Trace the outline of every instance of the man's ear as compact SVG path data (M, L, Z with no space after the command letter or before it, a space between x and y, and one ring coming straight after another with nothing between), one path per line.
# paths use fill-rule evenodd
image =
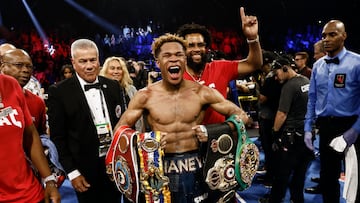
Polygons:
M343 32L343 37L345 41L347 37L347 33L345 32Z

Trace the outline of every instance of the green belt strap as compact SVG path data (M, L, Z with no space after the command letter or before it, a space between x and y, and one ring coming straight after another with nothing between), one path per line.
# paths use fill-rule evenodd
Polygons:
M236 179L239 184L240 190L243 190L247 188L251 185L252 180L256 173L257 169L259 165L259 151L257 147L249 138L244 124L242 120L236 115L231 115L226 121L234 124L236 128L238 136L238 140L236 149L235 164L235 175ZM244 169L243 171L240 169Z

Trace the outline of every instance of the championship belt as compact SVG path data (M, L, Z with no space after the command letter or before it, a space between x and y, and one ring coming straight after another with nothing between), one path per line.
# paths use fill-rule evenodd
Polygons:
M204 172L205 180L211 190L218 190L224 193L227 198L222 198L221 202L228 202L224 199L229 200L234 196L236 187L238 186L237 182L235 178L234 159L236 151L236 140L233 140L232 135L232 131L230 127L226 122L221 124L210 124L205 126L208 134L207 151L204 167Z
M138 173L137 158L135 141L134 140L138 134L138 132L132 129L127 126L121 126L115 133L110 147L107 153L105 161L106 167L106 171L110 179L115 182L118 189L129 201L136 203L138 202L139 191L138 178Z
M140 160L140 183L141 191L145 193L145 198L147 203L161 202L170 203L171 199L170 192L168 186L169 182L169 178L164 175L163 166L163 160L164 152L160 145L160 131L151 131L153 132L142 133L138 135L138 141L137 139L138 147L138 152Z
M235 164L235 175L236 179L239 184L239 189L244 190L250 186L253 179L255 175L259 165L259 151L257 147L248 137L245 126L241 119L237 115L232 115L225 121L232 122L235 126L237 130L238 137L238 141L236 149Z

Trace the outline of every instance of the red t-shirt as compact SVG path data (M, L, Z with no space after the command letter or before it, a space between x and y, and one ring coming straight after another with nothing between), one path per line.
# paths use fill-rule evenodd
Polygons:
M46 108L44 100L40 97L34 94L30 91L28 90L24 90L25 99L29 110L32 117L33 122L38 131L39 134L41 135L46 133Z
M30 167L25 158L25 153L23 147L23 136L24 128L33 124L31 116L26 104L24 94L19 84L14 78L1 74L0 75L0 95L3 106L1 109L0 120L0 198L0 202L32 203L39 202L44 199L44 193L41 185L34 175ZM4 111L8 111L8 113L3 114Z
M226 98L227 96L227 88L230 81L238 78L238 61L216 60L209 63L207 63L201 76L199 83L208 86L217 90ZM225 121L225 117L215 111L210 107L206 112L204 117L203 124L207 124L220 123ZM185 79L194 81L193 77L189 73L185 71L183 77Z

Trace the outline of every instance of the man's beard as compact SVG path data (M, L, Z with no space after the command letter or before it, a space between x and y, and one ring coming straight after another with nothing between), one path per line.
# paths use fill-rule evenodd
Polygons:
M206 64L207 58L206 54L202 54L201 57L201 62L197 63L193 61L192 57L190 56L187 57L187 63L188 67L192 69L195 73L199 73L204 69Z

